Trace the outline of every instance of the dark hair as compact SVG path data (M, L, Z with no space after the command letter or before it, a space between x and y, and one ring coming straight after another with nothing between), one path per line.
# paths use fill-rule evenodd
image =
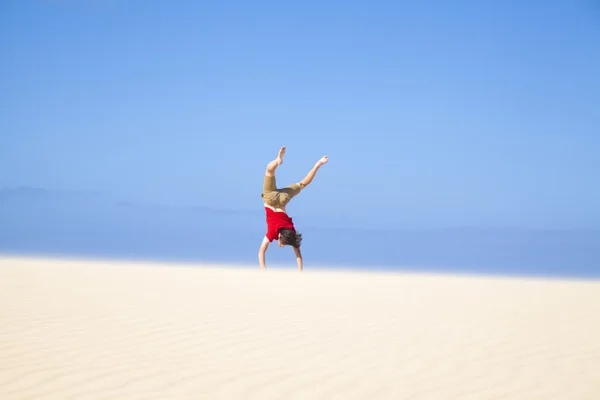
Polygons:
M280 235L281 242L286 245L290 245L296 248L299 248L301 244L302 238L302 234L300 233L294 233L294 231L290 229L284 228L279 231Z

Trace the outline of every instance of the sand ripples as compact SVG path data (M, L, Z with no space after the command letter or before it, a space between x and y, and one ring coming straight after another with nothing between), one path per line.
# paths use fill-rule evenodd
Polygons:
M271 270L266 274L256 270L173 268L86 262L16 259L0 259L0 396L3 400L268 399L596 399L600 389L600 287L599 283L379 275Z

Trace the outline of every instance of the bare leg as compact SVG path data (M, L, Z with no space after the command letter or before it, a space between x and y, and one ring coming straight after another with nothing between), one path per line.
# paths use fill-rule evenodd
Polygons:
M315 176L319 168L324 164L328 162L328 158L329 157L325 156L321 158L309 172L306 176L300 183L301 187L303 187L303 188L307 186L311 183Z
M274 176L276 168L281 164L283 163L283 159L286 149L284 145L279 151L277 158L272 161L267 165L266 170L266 175L269 176Z

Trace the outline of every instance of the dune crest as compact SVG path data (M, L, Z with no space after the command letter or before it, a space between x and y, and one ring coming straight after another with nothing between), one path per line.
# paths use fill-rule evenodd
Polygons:
M265 273L256 268L198 267L137 263L3 257L0 261L0 398L4 400L137 399L496 399L596 399L600 391L600 282L433 275L314 271L307 267L304 273L272 267Z

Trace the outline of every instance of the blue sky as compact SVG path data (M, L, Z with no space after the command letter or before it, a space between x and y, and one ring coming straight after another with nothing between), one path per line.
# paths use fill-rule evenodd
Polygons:
M239 210L261 209L260 194L264 167L282 144L289 148L285 164L278 170L278 182L285 185L300 180L317 159L327 153L331 162L320 170L314 184L289 206L290 214L328 215L358 226L413 228L474 225L504 227L600 228L600 7L592 1L414 2L307 1L298 3L208 1L202 2L24 0L1 2L0 21L0 187L31 186L62 190L101 190L123 199L146 203L217 206Z

